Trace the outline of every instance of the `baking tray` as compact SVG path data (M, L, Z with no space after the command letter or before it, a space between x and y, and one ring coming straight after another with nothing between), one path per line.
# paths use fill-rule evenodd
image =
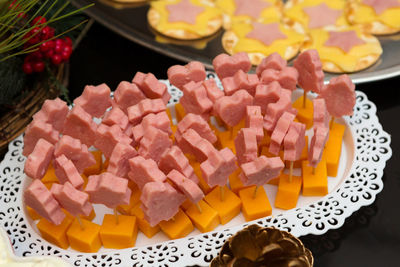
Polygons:
M144 46L160 53L185 62L196 60L204 63L207 68L212 70L212 59L219 54L225 52L221 44L222 30L216 33L203 49L199 49L186 45L177 44L161 43L155 40L155 34L148 25L146 16L149 4L119 4L116 2L108 0L95 1L95 5L84 11L91 17L108 28L125 37ZM390 78L395 76L400 75L400 34L379 37L383 50L383 54L377 63L367 69L350 75L354 83L362 83ZM79 8L94 2L91 0L73 0L72 3ZM327 73L325 77L325 81L336 75Z

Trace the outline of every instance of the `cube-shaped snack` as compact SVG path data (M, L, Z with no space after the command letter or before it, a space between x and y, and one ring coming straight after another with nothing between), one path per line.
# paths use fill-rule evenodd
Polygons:
M141 203L139 202L134 205L130 211L130 214L136 216L137 220L138 227L141 232L149 238L153 237L156 234L160 231L160 227L157 223L154 227L150 226L149 222L144 218L144 214L141 208Z
M141 192L138 187L133 188L135 189L131 189L132 191L130 198L129 204L125 205L118 205L117 207L117 211L124 215L129 215L131 210L136 204L140 202L140 198Z
M309 166L308 161L302 161L302 169L303 187L302 194L305 196L323 196L328 194L328 184L327 173L326 160L324 156L315 169L313 174L313 167Z
M307 98L306 99L306 104L304 108L303 105L303 96L301 96L294 102L293 102L292 106L297 109L298 112L297 117L298 120L306 125L306 129L308 129L312 127L313 123L313 104L311 100Z
M198 229L203 233L211 231L217 226L219 225L219 221L218 212L214 209L208 204L204 201L202 200L197 203L200 206L201 212L195 204L191 205L186 211L186 213L192 221L193 223L196 227Z
M69 246L69 244L66 233L72 223L74 218L71 216L66 216L60 225L56 225L43 218L38 222L37 227L43 238L49 242L63 249L67 249Z
M173 239L182 238L186 236L194 230L194 227L191 221L187 215L181 210L179 210L177 214L173 217L173 221L172 219L168 221L160 221L159 225L162 231L171 239Z
M281 174L280 176L279 183L274 205L277 208L288 210L296 207L302 184L302 177L296 176L292 176L292 180L290 182L289 177L289 175L285 174Z
M324 154L326 159L327 169L327 175L332 177L336 177L339 165L340 155L341 155L342 143L345 130L345 126L340 124L334 123L332 129L330 129L329 136L328 140L326 144Z
M92 116L100 118L103 115L107 108L111 106L111 100L110 95L111 91L109 87L104 83L97 86L87 85L84 89L82 95L74 100L74 104L80 106L88 113Z
M267 196L263 187L261 186L257 189L256 194L254 194L256 187L252 186L247 188L246 188L239 191L239 196L242 202L242 212L244 216L246 221L249 221L268 216L272 214L272 208L269 201Z
M76 250L81 252L94 253L98 251L102 245L99 233L100 231L100 225L91 222L81 218L82 227L76 218L72 223L70 227L67 232L67 237L70 245L72 249Z
M121 249L135 246L138 230L138 226L137 221L135 216L118 215L118 222L114 214L105 214L103 220L99 233L104 248Z

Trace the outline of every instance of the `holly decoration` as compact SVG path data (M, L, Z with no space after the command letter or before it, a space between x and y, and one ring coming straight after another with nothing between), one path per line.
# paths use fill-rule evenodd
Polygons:
M30 74L36 72L42 72L45 68L46 59L54 65L58 65L69 60L72 52L72 40L68 37L53 39L55 31L51 26L40 27L41 24L46 23L46 18L41 16L37 16L32 20L31 25L33 26L37 26L27 33L24 37L29 40L26 42L25 46L30 46L41 43L38 49L31 53L27 54L24 60L23 66L23 70L26 74Z

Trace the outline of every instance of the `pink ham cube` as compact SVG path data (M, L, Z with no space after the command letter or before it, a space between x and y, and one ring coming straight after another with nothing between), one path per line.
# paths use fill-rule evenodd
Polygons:
M258 150L256 134L255 130L251 128L243 128L241 129L240 129L234 141L239 165L243 164L244 163L252 161L257 158L257 154Z
M137 125L132 128L132 133L134 138L136 142L139 142L147 131L148 127L153 127L158 129L170 135L172 134L171 123L168 116L166 112L164 112L166 111L155 114L151 113L145 116L142 121L141 124Z
M206 77L206 73L204 65L201 62L197 61L192 61L185 65L186 66L179 65L175 65L170 67L167 72L168 78L171 84L179 88L191 81L198 82L203 81Z
M155 113L155 114L166 110L166 106L163 101L162 99L144 99L137 104L128 108L127 110L128 114L128 118L130 122L134 125L136 125L140 123L143 117L151 113Z
M114 148L110 157L109 164L107 170L107 172L111 173L119 177L127 177L127 175L130 169L129 162L128 160L138 155L137 150L128 144L121 143L117 143Z
M241 70L239 70L239 71L235 73L233 77L227 77L222 80L222 84L224 89L225 95L231 95L235 92L241 89L245 89L250 95L254 96L256 88L256 87L259 83L258 75L254 74L248 74L246 73Z
M81 106L77 105L72 108L72 109L68 114L66 118L64 123L63 134L68 135L74 138L81 140L81 142L85 144L89 147L94 143L96 133L97 125L92 119L91 115L84 110Z
M126 81L121 81L114 92L114 100L118 107L127 114L127 108L134 105L138 104L141 100L145 99L146 97L143 93L138 87L137 85Z
M73 186L76 188L81 188L84 183L84 181L72 161L68 159L65 155L62 154L54 160L54 167L56 176L61 184L66 184L64 183L68 182Z
M287 61L280 56L277 52L274 52L267 57L263 59L259 65L257 66L256 71L257 75L260 77L263 71L267 69L272 69L280 71L286 67L287 65Z
M86 193L76 189L75 187L68 182L63 185L54 183L51 188L51 192L55 198L59 203L61 207L68 211L71 215L76 216L82 215L89 216L93 209L92 205L89 201L89 195Z
M216 143L217 139L216 135L214 133L210 127L210 125L199 115L191 113L189 113L179 122L177 126L177 130L175 134L175 137L179 143L179 141L183 133L189 129L193 129L194 130L203 138L207 139L212 144Z
M329 135L329 128L318 126L319 127L314 127L314 134L311 140L310 145L308 156L309 165L315 168L316 168L318 164L321 160L325 145L328 139Z
M34 120L27 126L25 133L23 141L24 142L23 155L28 156L33 150L38 140L41 138L47 141L52 144L56 144L59 139L59 132L54 129L52 125L41 120Z
M215 81L212 77L211 79L206 80L202 83L205 89L206 89L208 100L209 98L212 103L215 103L216 100L225 95L224 92L225 91L220 90Z
M38 120L51 124L56 131L61 132L63 128L64 123L64 119L65 119L68 113L69 109L66 103L60 99L56 98L52 100L47 99L44 102L40 111L33 115L33 120Z
M232 127L236 125L245 117L246 111L246 106L252 105L253 101L253 97L245 90L237 90L233 95L229 96L225 96L218 99L215 103L214 107L214 111L221 120L228 125Z
M111 126L115 124L118 125L121 129L121 130L125 131L128 126L129 122L128 117L123 111L123 110L118 107L113 107L112 109L106 112L102 120L102 123L106 125Z
M41 181L37 179L32 182L24 191L24 200L25 204L33 209L41 216L56 225L59 225L64 220L65 216L59 204L50 192L46 187Z
M178 192L182 192L192 203L196 203L201 200L204 196L203 192L198 185L191 180L186 177L181 173L176 170L172 170L172 171L168 173L167 177L174 185L177 188Z
M257 142L261 142L264 136L264 131L263 126L264 122L263 117L261 113L261 108L258 106L247 106L246 108L246 112L245 127L247 128L251 128L255 131L257 140Z
M303 52L294 60L293 65L297 70L299 74L298 83L301 88L305 91L312 91L319 94L323 87L324 83L324 74L322 68L322 64L318 55L318 51L314 49L310 49Z
M82 174L85 168L94 165L96 161L93 155L88 150L87 146L84 144L78 139L73 138L67 135L63 135L60 139L55 146L54 153L54 157L58 157L63 154L69 159L73 162L79 173Z
M298 77L299 75L297 70L293 67L285 67L281 70L267 69L262 72L260 80L262 84L268 84L274 81L278 81L281 86L281 87L289 90L294 91L296 88Z
M210 153L215 151L216 150L212 144L208 141L200 136L197 132L192 129L188 129L182 136L182 137L178 145L184 153L192 154L196 157L197 161L201 162L205 161Z
M181 149L177 146L172 146L171 148L165 151L162 155L160 159L159 166L160 170L167 174L174 169L180 172L186 177L190 179L195 183L198 184L199 181L197 176L195 175L194 171L187 158L183 153Z
M167 104L170 98L170 94L168 93L167 86L159 81L152 73L145 74L141 72L137 72L132 81L132 83L136 84L140 89L148 98L153 99L161 98L163 100L164 104Z
M168 134L154 127L150 126L146 128L146 133L140 141L140 145L138 151L139 155L147 159L150 158L158 163L163 153L172 146L172 141L169 137Z
M280 85L277 81L274 81L267 85L263 84L259 84L256 88L256 90L254 98L254 105L262 107L261 108L262 112L265 116L267 109L268 105L272 103L276 103L280 98L281 91L282 87Z
M284 139L284 160L291 161L295 161L300 159L303 149L306 143L305 142L305 132L306 128L305 124L297 122L292 122L290 125L289 129Z
M45 174L52 159L55 146L43 139L39 139L36 144L32 152L28 157L25 162L24 171L26 175L34 179L41 179Z
M261 156L251 162L246 163L241 165L242 173L238 176L245 186L251 185L262 186L270 180L274 178L279 176L281 171L284 167L284 163L282 161L279 157L268 158L264 156Z
M186 113L190 113L201 114L210 113L214 104L211 101L207 96L207 92L202 83L196 83L192 81L184 85L182 89L184 95L180 98L180 102L185 110Z
M128 180L107 172L101 173L103 174L89 176L87 185L85 190L89 195L90 200L92 203L103 204L110 208L115 208L119 205L128 205L130 200L131 192L130 188L128 186Z
M122 132L121 128L117 125L108 126L104 124L100 124L97 129L96 134L96 138L94 144L94 145L97 149L101 150L104 155L106 158L110 158L112 152L114 148L117 143L131 144L132 140L132 139L127 136L124 132Z
M243 52L238 52L240 53L237 53L232 56L225 54L224 53L219 55L214 58L212 63L215 71L218 76L221 80L226 77L230 77L234 75L237 71L241 70L247 73L251 68L252 65L248 56L247 53Z
M166 221L170 220L178 211L181 204L185 201L186 197L182 194L176 191L171 185L167 183L157 182L150 182L145 185L142 191L140 199L142 203L141 207L144 213L144 218L149 222L150 226L155 226L160 222L165 220Z
M104 83L97 86L87 85L84 89L82 95L74 100L74 104L80 106L88 113L92 116L100 118L104 113L111 105L111 100L110 95L111 91L109 87Z
M313 99L313 123L314 127L319 127L317 126L325 127L329 128L330 116L326 106L325 100L322 98L315 98L317 99Z
M140 156L138 156L128 160L131 171L128 173L129 179L136 183L141 191L146 184L152 182L162 182L166 180L165 174L158 168L157 164L154 160L150 159L146 159Z
M270 103L267 107L266 113L264 117L264 129L270 132L272 132L274 129L278 120L282 115L284 112L289 110L292 108L291 103L291 91L284 89L282 89L280 93L280 97L278 101L275 103Z
M291 124L295 118L295 115L292 114L288 112L284 112L282 116L279 118L273 131L271 137L271 141L269 149L269 152L273 154L274 155L278 155L282 144L286 134Z

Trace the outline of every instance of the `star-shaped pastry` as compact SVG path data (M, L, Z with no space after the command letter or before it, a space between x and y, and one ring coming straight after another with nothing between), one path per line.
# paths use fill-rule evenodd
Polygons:
M269 7L272 4L263 1L261 0L235 0L236 9L234 15L238 16L241 15L247 15L255 19L259 18L261 11L265 8Z
M397 0L363 0L362 3L369 6L373 8L376 14L379 15L381 14L389 8L398 7L400 7L400 2Z
M336 47L341 48L344 52L348 53L354 46L361 45L366 43L365 41L359 38L354 30L350 30L352 31L337 32L329 31L329 38L324 44L325 46Z
M253 30L246 35L247 38L250 38L255 39L263 43L263 44L268 46L276 40L281 39L286 39L287 37L286 35L282 33L279 27L279 23L275 23L265 24L256 22L252 22Z
M185 22L191 24L195 24L197 16L204 11L204 7L197 6L191 3L190 0L182 0L182 1L176 4L168 5L166 5L166 9L167 9L169 13L169 17L168 18L169 22Z
M343 12L340 10L332 9L324 3L315 6L309 7L305 7L303 10L307 15L309 17L309 21L308 26L311 29L316 28L320 28L329 25L334 25L341 14Z

